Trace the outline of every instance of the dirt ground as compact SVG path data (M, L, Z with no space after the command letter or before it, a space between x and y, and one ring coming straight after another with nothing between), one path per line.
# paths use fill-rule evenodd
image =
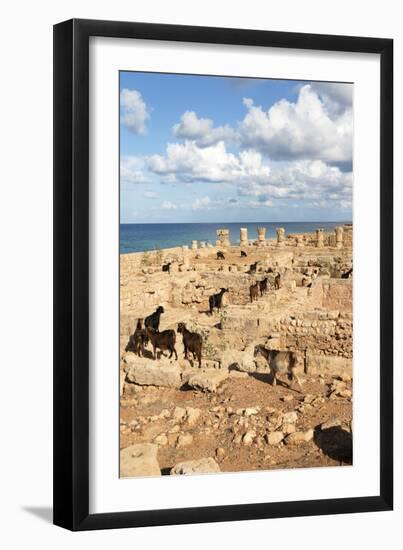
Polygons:
M211 456L217 460L222 471L239 471L334 466L350 463L351 427L351 402L349 398L328 398L329 389L334 380L321 378L309 379L303 386L303 393L278 384L273 388L267 375L235 373L220 386L218 394L150 387L138 387L134 393L121 400L121 449L136 443L148 442L161 434L166 434L169 443L159 447L158 458L162 473L168 473L176 463ZM301 445L268 445L265 437L281 420L283 413L296 410L298 417L295 428L300 431L316 428L313 439ZM183 408L190 407L200 409L201 415L196 426L190 427L172 417L175 407ZM336 425L329 429L332 434L327 443L318 427L325 422ZM245 445L239 438L252 429L257 435L251 445ZM178 436L191 433L192 441L187 446L178 446ZM239 409L258 408L258 413L247 416ZM351 390L351 382L346 382L346 388ZM161 412L168 417L160 418Z

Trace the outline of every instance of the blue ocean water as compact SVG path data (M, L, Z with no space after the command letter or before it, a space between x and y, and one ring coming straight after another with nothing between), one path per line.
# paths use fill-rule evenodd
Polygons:
M286 234L293 233L312 232L319 228L330 231L336 227L349 222L284 222L266 223L262 222L224 223L202 223L136 224L120 224L120 254L147 251L185 245L190 245L192 240L204 241L215 245L216 237L216 230L220 228L226 228L230 230L230 241L235 244L239 242L239 231L241 227L248 227L248 239L257 239L257 227L266 227L266 238L275 238L277 227L285 227Z

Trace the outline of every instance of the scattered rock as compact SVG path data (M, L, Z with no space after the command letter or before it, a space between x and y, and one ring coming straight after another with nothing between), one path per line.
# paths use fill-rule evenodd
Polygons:
M197 408L186 407L186 424L191 427L194 427L198 422L200 418L201 414L201 410Z
M177 446L178 448L183 447L190 445L193 441L193 437L191 434L187 433L185 434L183 434L179 435L177 442Z
M174 411L173 412L173 420L177 422L183 420L186 415L186 409L181 407L175 407Z
M293 424L297 422L298 416L296 412L295 411L291 411L286 413L283 415L283 424Z
M250 430L245 433L242 439L242 441L243 445L248 446L252 444L256 436L256 432L252 430Z
M164 446L168 444L168 437L165 435L167 434L161 434L154 439L154 443L160 446Z
M160 476L161 474L160 467L157 458L158 446L154 444L135 444L120 451L120 477L155 476Z
M247 417L249 417L253 415L257 415L259 413L260 409L260 407L250 407L245 409L243 414Z
M270 433L265 435L265 439L268 444L271 445L278 445L284 438L284 433L280 431L275 431L274 432L270 432Z
M219 466L215 460L211 457L195 460L183 462L177 464L171 469L170 474L173 475L186 475L208 473L216 473L221 471Z
M312 440L313 439L314 431L313 429L307 429L309 430L303 432L299 431L292 433L288 435L285 441L286 441L287 445L298 445L303 444Z
M282 431L286 434L290 434L295 432L296 430L295 424L291 424L287 423L282 425Z

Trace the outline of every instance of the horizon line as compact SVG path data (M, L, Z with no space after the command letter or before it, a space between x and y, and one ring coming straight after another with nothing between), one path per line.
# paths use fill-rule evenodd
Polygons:
M153 225L166 224L164 225L173 224L204 224L202 225L209 224L225 223L230 224L258 224L281 223L342 223L353 223L352 220L313 220L291 221L286 221L282 220L280 221L228 221L188 222L171 222L167 221L157 222L119 222L120 225Z

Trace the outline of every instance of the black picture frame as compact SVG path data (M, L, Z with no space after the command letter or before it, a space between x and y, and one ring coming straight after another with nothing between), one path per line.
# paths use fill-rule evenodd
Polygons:
M72 530L83 530L242 520L392 510L393 504L393 206L393 39L320 35L223 28L216 28L73 19L54 26L54 524ZM271 47L380 54L381 117L380 126L380 195L381 223L380 294L380 494L367 497L218 506L93 514L89 512L89 221L89 40L92 36Z

